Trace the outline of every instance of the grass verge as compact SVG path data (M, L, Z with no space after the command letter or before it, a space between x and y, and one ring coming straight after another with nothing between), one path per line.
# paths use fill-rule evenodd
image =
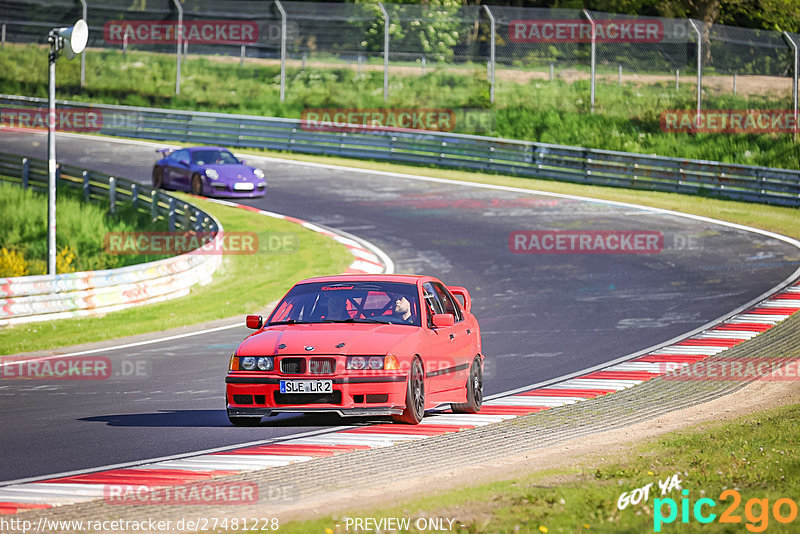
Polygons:
M167 231L167 221L160 220L154 223L149 215L140 212L127 203L120 205L114 215L109 214L107 208L100 204L83 202L79 193L72 189L61 187L57 196L58 231L57 236L57 268L59 273L117 268L163 258L167 255L148 257L137 255L114 255L105 250L103 240L97 238L112 232ZM42 222L47 220L47 195L15 185L0 182L0 244L20 257L20 262L12 269L0 262L0 277L10 277L46 274L47 244L47 226Z
M656 517L662 517L661 532L790 532L798 529L797 496L800 492L800 461L794 453L800 445L800 405L795 404L767 410L723 424L711 423L687 430L669 433L633 447L622 456L568 469L552 470L511 480L463 488L378 509L353 509L334 517L330 516L316 520L281 524L281 533L345 533L346 518L410 518L410 528L383 532L421 532L430 530L414 528L417 518L454 518L452 533L514 533L655 532L658 525ZM648 499L619 508L621 498L651 483ZM695 513L696 503L702 498L714 500L715 507L704 501L698 510L705 517L715 516L709 524L701 523ZM662 495L659 485L675 476L680 480L681 489L673 488ZM777 512L785 519L794 518L782 525L775 514L775 504L781 499L790 499L793 506L782 500ZM687 499L687 520L683 522L683 498ZM727 509L731 523L723 523L720 518ZM668 525L671 506L675 508L676 516ZM366 529L359 532L372 532L376 529Z
M424 74L408 69L392 72L389 101L383 99L383 71L370 68L360 73L346 65L330 65L315 63L307 68L288 67L284 102L280 98L280 65L274 61L250 59L241 67L234 58L217 56L188 56L182 63L181 95L175 96L175 60L170 54L94 49L87 52L86 86L80 87L80 62L58 62L59 97L86 102L297 118L307 109L373 109L378 108L471 110L482 113L469 115L483 118L476 122L465 115L446 128L461 132L576 146L794 169L800 168L800 153L791 134L674 133L662 130L661 113L670 110L694 110L696 93L688 82L676 90L669 76L648 84L628 82L620 86L601 79L597 85L595 112L591 112L589 80L561 80L547 81L521 76L504 81L502 73L525 74L523 69L502 69L494 103L490 102L490 89L483 70L431 68ZM8 44L0 58L0 93L47 97L47 55L40 46ZM707 110L789 109L789 91L774 90L768 95L743 96L717 92L706 86L703 107Z
M193 287L189 296L165 302L132 308L95 318L71 319L0 328L0 354L14 354L169 329L252 312L281 297L296 281L310 276L340 273L352 262L352 257L345 247L328 238L289 222L260 215L247 211L192 198L192 202L218 218L226 232L257 232L262 239L271 234L296 234L297 250L271 253L262 249L251 255L226 255L220 268L209 285Z

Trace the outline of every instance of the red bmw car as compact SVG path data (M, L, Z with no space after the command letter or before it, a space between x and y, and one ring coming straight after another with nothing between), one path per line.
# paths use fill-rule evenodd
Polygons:
M455 412L476 413L481 409L483 361L479 324L472 314L470 294L464 287L447 286L434 277L408 275L341 275L308 279L298 283L286 294L266 321L258 315L247 315L247 326L257 331L244 340L232 355L226 380L227 414L233 425L257 425L263 416L276 412L334 412L344 416L391 416L399 421L417 425L422 419L426 410L448 402Z

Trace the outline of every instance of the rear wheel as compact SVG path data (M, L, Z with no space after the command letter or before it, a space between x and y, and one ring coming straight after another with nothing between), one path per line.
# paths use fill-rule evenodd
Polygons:
M160 167L154 167L152 175L152 184L153 188L159 189L164 187L163 180L163 169Z
M250 427L259 425L261 421L262 417L260 416L236 416L230 415L230 411L228 414L228 418L231 424L235 426L248 426Z
M394 417L395 421L411 424L419 424L424 416L425 404L424 375L422 365L419 359L415 358L412 363L407 383L406 406L402 414Z
M477 413L481 410L483 394L482 374L479 357L476 357L473 361L467 383L467 403L452 403L451 408L454 413Z
M199 174L195 174L192 176L191 187L191 193L194 195L199 196L203 194L203 184L202 179Z

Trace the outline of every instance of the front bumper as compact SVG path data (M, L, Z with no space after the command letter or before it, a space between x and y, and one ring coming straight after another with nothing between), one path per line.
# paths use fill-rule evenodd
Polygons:
M267 415L274 412L291 412L300 413L323 412L334 412L344 416L392 415L401 413L405 407L406 393L406 375L388 373L363 376L330 376L308 375L279 376L271 374L248 372L230 372L226 378L226 393L227 407L229 415ZM284 394L280 393L280 380L331 380L333 392L329 394L316 393L310 394L306 393Z

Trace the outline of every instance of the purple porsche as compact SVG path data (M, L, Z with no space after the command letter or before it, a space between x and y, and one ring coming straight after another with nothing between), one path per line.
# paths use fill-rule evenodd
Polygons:
M264 196L266 189L265 173L260 169L244 165L246 161L240 161L227 149L220 147L193 147L180 149L167 148L156 150L164 156L153 167L152 180L153 187L174 189L188 191L196 195L236 197L251 197Z

